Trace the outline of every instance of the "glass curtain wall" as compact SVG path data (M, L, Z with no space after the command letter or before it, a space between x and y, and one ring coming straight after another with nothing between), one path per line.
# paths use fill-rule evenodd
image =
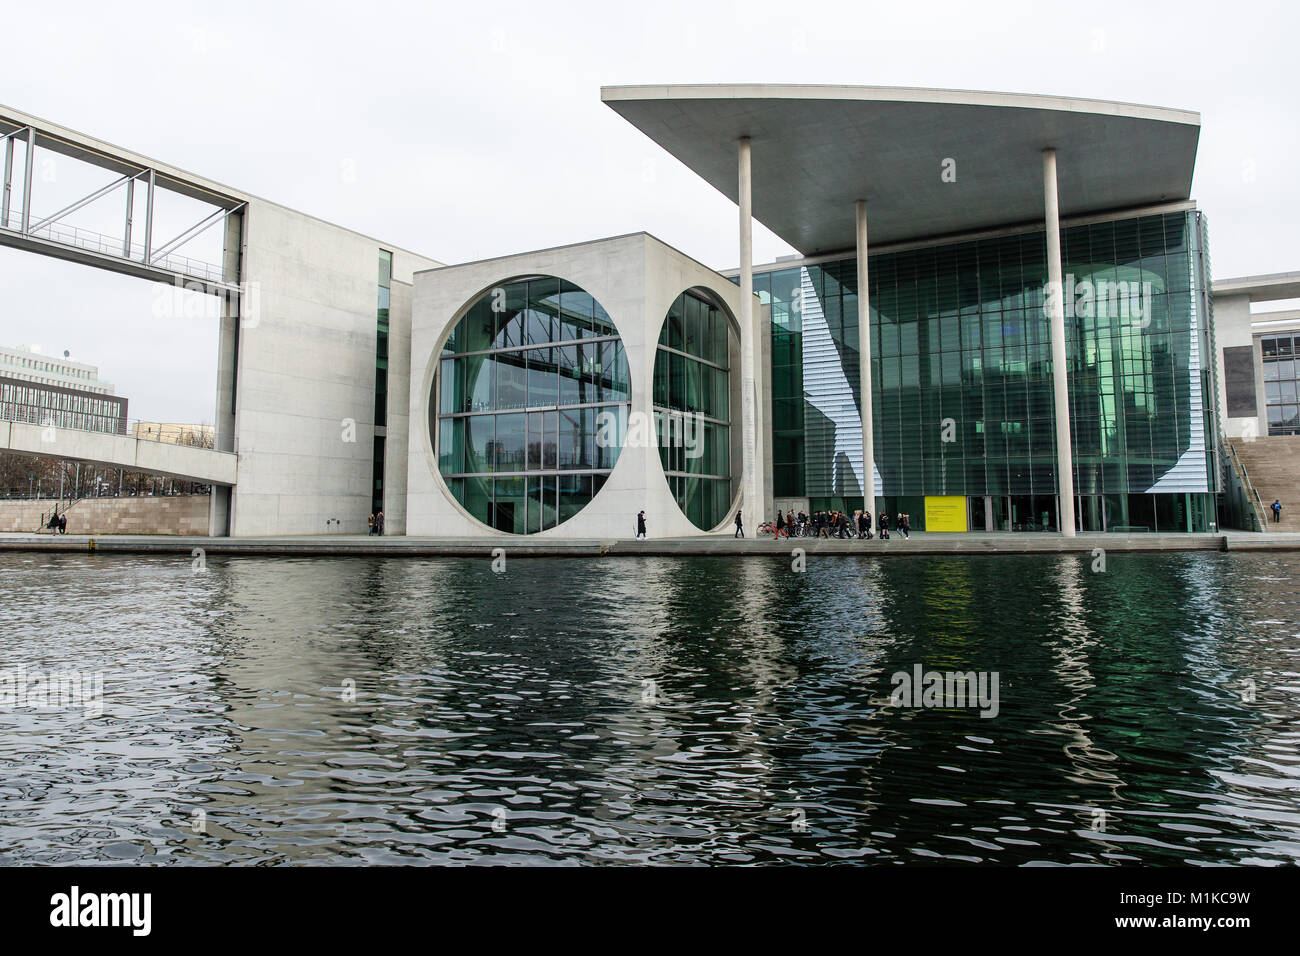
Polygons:
M388 369L389 314L391 297L392 253L380 249L378 269L378 293L376 339L374 422L376 429L386 429ZM375 434L373 442L372 465L372 513L377 514L383 510L383 480L385 465L386 434Z
M1262 364L1269 435L1300 435L1300 344L1300 335L1274 334L1261 339Z
M875 455L887 509L909 510L915 527L925 496L959 495L995 498L994 520L1000 529L1056 529L1056 468L1050 328L1044 310L1046 236L1033 232L875 255L870 260ZM1214 427L1210 316L1202 307L1204 224L1197 212L1187 211L1064 228L1062 247L1075 479L1082 525L1187 527L1212 521ZM772 313L772 418L775 494L810 498L811 507L862 507L856 265L848 258L756 274L755 289Z

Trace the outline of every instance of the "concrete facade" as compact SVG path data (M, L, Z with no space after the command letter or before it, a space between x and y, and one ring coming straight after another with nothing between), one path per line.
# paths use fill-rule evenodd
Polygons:
M229 522L231 535L342 533L365 533L371 509L379 258L381 248L393 253L393 277L389 321L397 342L390 341L388 435L405 425L408 365L402 344L409 333L412 274L437 262L273 204L252 200L246 210L241 272L257 307L239 317L236 348L227 340L236 333L234 321L223 322L221 352L238 354L233 429L241 478L232 493ZM385 500L391 532L402 533L401 495L395 492ZM385 460L397 462L405 449L390 446Z
M553 276L573 282L594 297L607 311L621 337L629 363L631 414L649 420L652 412L652 380L659 333L672 302L690 288L705 288L729 310L733 336L730 352L733 511L718 527L729 525L736 506L743 507L749 527L758 508L740 499L739 340L739 288L726 278L643 232L626 236L421 272L415 276L410 337L410 383L406 534L457 537L509 537L477 521L456 500L439 474L429 423L431 398L442 345L473 302L494 286L523 276ZM604 487L578 516L529 538L632 537L636 513L645 509L652 537L678 537L702 534L680 510L664 475L656 443L625 444Z

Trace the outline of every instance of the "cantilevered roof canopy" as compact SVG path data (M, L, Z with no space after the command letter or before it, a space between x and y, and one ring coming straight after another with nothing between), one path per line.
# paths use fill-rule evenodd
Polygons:
M1189 199L1200 125L1196 112L1082 99L1016 94L873 87L739 85L603 87L601 100L732 200L738 200L737 140L747 135L752 141L752 192L754 217L805 255L854 247L854 200L867 199L872 245L1043 220L1042 149L1057 149L1060 214L1066 216ZM941 178L946 159L955 160L955 183Z

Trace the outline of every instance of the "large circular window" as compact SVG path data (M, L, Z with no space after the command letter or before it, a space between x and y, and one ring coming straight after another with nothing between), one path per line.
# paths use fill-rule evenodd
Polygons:
M661 460L673 496L688 519L700 530L712 530L728 517L733 495L731 414L732 398L730 366L736 339L725 310L703 289L691 289L679 296L669 309L659 338L654 368L653 401Z
M554 277L528 277L493 287L473 303L444 345L430 401L430 426L440 472L452 494L476 519L500 531L523 535L552 528L580 512L601 488L614 467L626 433L630 398L628 362L611 318L593 297L575 285Z

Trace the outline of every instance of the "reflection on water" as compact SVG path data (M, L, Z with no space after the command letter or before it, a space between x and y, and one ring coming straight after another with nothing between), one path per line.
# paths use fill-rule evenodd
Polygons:
M630 863L1294 863L1300 856L1299 555L1110 555L1103 574L1083 555L813 560L801 575L785 559L513 559L504 575L477 560L214 558L197 574L187 558L0 554L0 669L103 671L104 714L86 717L80 708L0 710L0 862L307 863L409 862ZM941 671L995 671L1000 677L1000 711L890 708L891 673L919 665Z

